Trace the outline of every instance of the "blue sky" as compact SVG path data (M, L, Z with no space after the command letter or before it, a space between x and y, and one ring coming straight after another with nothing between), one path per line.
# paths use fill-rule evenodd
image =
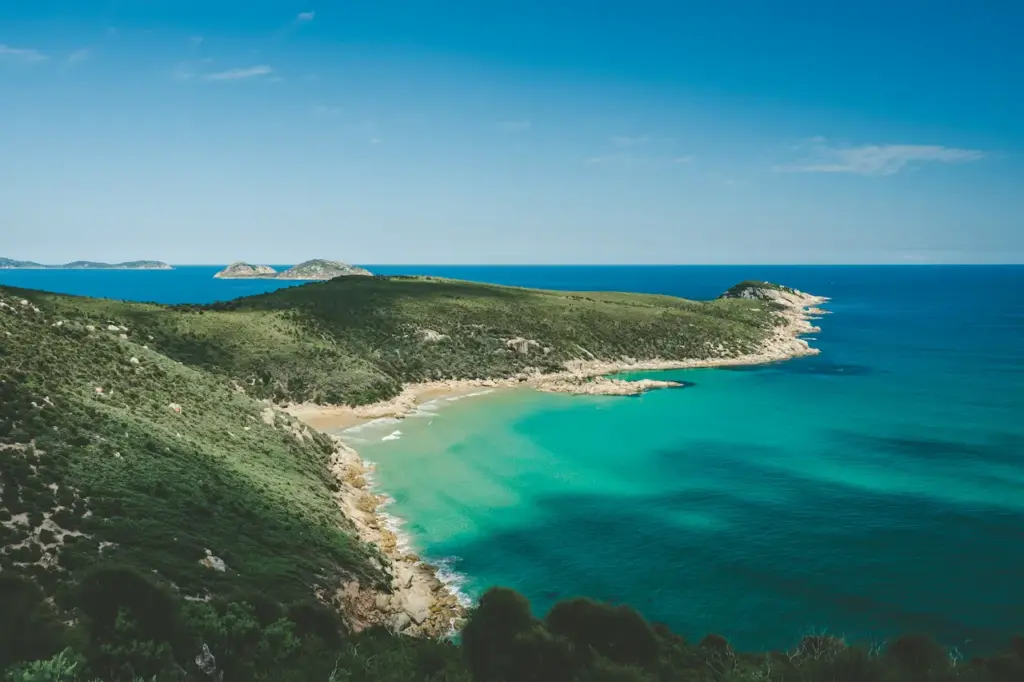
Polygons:
M192 0L37 0L0 2L0 256L41 260L154 258L179 263L220 263L235 259L279 263L323 256L361 263L829 263L1023 262L1024 253L1024 8L1021 3L927 0L654 2L349 0L328 2Z

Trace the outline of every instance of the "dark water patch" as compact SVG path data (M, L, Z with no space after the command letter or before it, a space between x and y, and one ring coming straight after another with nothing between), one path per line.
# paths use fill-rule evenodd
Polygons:
M855 640L883 638L911 631L928 631L945 643L978 652L999 647L1020 623L1012 620L1024 611L1024 600L1009 577L993 580L993 566L980 565L971 558L981 542L971 541L968 528L935 519L933 541L922 544L912 529L858 528L852 523L836 532L823 508L814 511L815 522L769 505L752 504L744 527L684 528L651 509L666 509L677 497L660 495L635 497L565 495L539 499L540 520L507 528L482 540L445 546L443 552L464 557L463 569L470 573L506 574L543 612L557 597L587 594L607 601L636 604L650 618L669 623L693 639L713 630L726 634L741 647L789 647L812 626L845 633ZM945 570L940 582L920 575L922 566L939 561ZM765 637L764 619L779 623L772 636ZM886 495L869 495L865 505L877 504Z
M840 448L871 452L892 457L894 461L907 460L971 466L981 463L1007 465L1024 469L1024 437L1008 433L987 433L987 442L982 443L961 441L940 438L905 435L887 436L849 431L832 431L830 436Z
M799 362L781 363L779 367L780 371L793 375L819 375L860 377L880 373L880 370L865 365L849 363L842 364L823 361Z
M863 376L880 373L880 370L865 365L852 363L840 364L814 358L813 360L807 359L798 359L753 365L723 366L715 369L722 371L741 373L781 373L791 375Z

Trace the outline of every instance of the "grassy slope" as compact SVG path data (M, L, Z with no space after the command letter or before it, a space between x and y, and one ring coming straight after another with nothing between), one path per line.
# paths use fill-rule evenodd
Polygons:
M4 569L31 573L46 586L55 588L74 572L102 560L113 560L160 573L190 596L239 588L257 590L284 601L310 596L312 584L333 584L342 574L371 575L365 560L367 549L344 530L349 525L331 500L325 463L332 447L323 435L295 436L302 431L278 414L271 425L264 422L265 405L235 390L222 378L178 363L144 346L144 340L130 327L128 340L104 327L90 333L83 322L43 307L39 313L2 290L0 298L13 307L0 310L0 448L0 513ZM39 529L85 533L80 537L66 537L64 546L39 541ZM198 563L208 548L225 560L230 570L221 574ZM48 570L31 565L42 555L59 556L58 568ZM14 523L12 517L27 512L29 525ZM180 414L169 407L172 403L182 406ZM115 543L100 551L100 543ZM28 540L27 547L11 548Z
M98 323L120 322L154 338L150 345L174 359L234 378L254 396L283 400L360 404L394 396L404 382L438 379L510 376L531 366L555 371L567 360L595 358L603 360L708 357L721 342L727 355L752 351L774 320L761 303L742 300L691 301L663 296L605 293L572 293L531 290L435 279L348 277L206 307L169 307L26 293L35 301L66 314L86 315ZM524 338L538 341L537 349L526 357L507 348L507 339ZM431 330L449 337L441 341L425 341L421 330Z
M370 576L365 548L343 530L348 525L333 503L325 464L332 446L324 436L303 430L280 413L267 425L264 399L362 403L393 396L406 381L447 377L508 376L533 365L556 370L565 360L593 356L601 359L703 356L720 340L734 353L750 351L772 321L769 314L750 301L693 302L662 296L549 292L428 279L350 277L208 307L139 304L0 288L0 390L4 396L0 422L3 517L29 513L28 526L4 517L2 563L54 587L76 571L105 558L156 571L191 596L237 588L261 590L283 600L310 595L312 585L330 583L347 574ZM507 338L534 338L540 346L527 357L507 348ZM199 564L207 547L231 568L224 575ZM44 530L81 532L61 548ZM424 341L424 328L449 336L444 341ZM60 570L32 566L59 555Z

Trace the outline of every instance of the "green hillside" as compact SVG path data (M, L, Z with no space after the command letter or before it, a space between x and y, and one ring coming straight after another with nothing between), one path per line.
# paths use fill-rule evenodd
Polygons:
M571 358L680 358L752 351L776 321L765 302L734 299L700 303L659 296L547 292L428 279L351 277L211 306L164 306L82 298L0 287L0 670L8 666L13 680L361 680L372 681L667 680L822 680L1019 680L1024 650L972 666L952 666L945 650L913 637L874 656L830 638L806 640L791 654L737 655L721 637L691 646L661 626L651 626L632 610L566 602L541 622L513 592L493 592L470 618L462 647L373 631L351 634L340 615L314 600L315 592L353 579L388 590L378 551L357 539L331 496L335 485L327 466L335 444L271 407L272 399L363 403L394 395L404 382L441 377L509 376L531 367L552 371ZM509 339L534 339L526 355L508 345Z
M571 293L522 289L429 278L346 277L210 306L160 306L26 292L19 293L52 313L101 326L110 323L131 327L135 339L152 337L149 346L173 359L237 380L251 396L283 401L362 404L394 396L403 383L435 379L508 377L532 367L551 372L573 359L682 359L751 352L775 322L768 306L747 300L690 301L665 296L607 293ZM526 355L509 348L509 339L530 339L537 342Z

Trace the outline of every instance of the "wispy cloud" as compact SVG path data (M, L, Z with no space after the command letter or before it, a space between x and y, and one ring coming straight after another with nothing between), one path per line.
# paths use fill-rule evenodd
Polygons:
M0 61L4 61L26 63L35 63L44 61L48 58L45 54L38 50L30 48L17 48L4 44L0 44Z
M524 120L510 120L498 122L495 127L504 132L524 132L530 130L532 127L531 121L523 119Z
M962 163L980 160L987 155L983 151L934 145L878 144L855 146L832 146L822 137L812 139L797 147L803 157L795 162L775 166L775 172L814 173L849 173L872 176L887 176L895 174L906 168L928 163Z
M198 46L202 44L205 40L204 36L199 35L189 38L192 45Z
M296 21L301 22L307 22L312 21L315 17L315 11L300 12L296 17Z
M250 67L230 69L224 71L209 73L202 76L203 80L216 81L228 81L252 79L270 75L275 71L268 65L259 65Z
M92 57L92 50L86 48L82 48L71 53L65 60L65 64L69 66L73 66L88 60Z

